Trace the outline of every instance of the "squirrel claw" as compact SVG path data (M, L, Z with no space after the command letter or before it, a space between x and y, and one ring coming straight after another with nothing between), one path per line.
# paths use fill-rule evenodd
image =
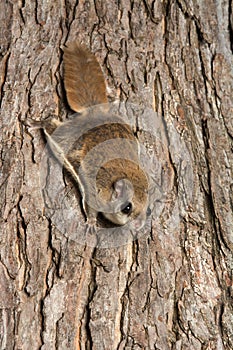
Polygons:
M87 218L86 227L86 233L89 234L95 234L97 232L96 225L96 218L89 218L88 220Z

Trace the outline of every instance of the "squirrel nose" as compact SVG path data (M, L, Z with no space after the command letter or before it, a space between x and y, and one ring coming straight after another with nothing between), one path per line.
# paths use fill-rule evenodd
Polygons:
M151 210L148 206L146 213L146 214L148 218L151 214Z

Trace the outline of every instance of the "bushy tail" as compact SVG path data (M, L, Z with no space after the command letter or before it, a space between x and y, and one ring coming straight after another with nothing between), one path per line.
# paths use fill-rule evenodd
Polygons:
M81 112L86 108L98 104L107 103L106 87L104 77L99 64L95 56L83 46L82 46L75 42L71 42L64 50L64 83L68 102L71 109L77 112Z

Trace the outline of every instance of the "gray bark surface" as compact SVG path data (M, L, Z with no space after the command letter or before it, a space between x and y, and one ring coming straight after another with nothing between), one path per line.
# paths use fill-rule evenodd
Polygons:
M233 305L232 301L233 235L233 171L232 140L233 134L232 111L232 1L167 1L135 0L103 1L99 0L65 1L13 1L3 0L0 4L0 92L1 96L0 197L0 349L92 349L229 350L233 348ZM97 56L110 89L109 96L110 100L119 99L156 112L166 139L166 147L161 147L143 130L157 128L152 117L151 126L142 114L134 122L138 138L152 159L151 178L157 178L156 158L163 159L159 186L167 196L159 215L153 214L152 219L139 239L104 247L97 247L75 238L85 236L85 219L71 181L63 177L57 185L55 179L49 179L50 192L41 191L45 163L43 158L45 143L40 131L27 129L23 122L29 118L41 120L53 115L60 120L65 120L69 113L63 85L62 47L66 42L76 40L86 45ZM64 184L67 210L47 210L52 206L51 191ZM69 208L74 205L77 220L69 227L70 237L59 228L64 221L69 225ZM55 160L49 159L51 166L56 167ZM189 155L187 164L182 152Z

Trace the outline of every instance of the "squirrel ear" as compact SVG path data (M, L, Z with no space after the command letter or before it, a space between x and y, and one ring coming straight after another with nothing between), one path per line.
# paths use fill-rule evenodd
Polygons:
M112 200L120 199L123 200L127 200L131 197L133 196L133 186L131 182L127 179L118 179L113 185L113 189Z
M113 197L115 197L114 199L121 197L122 197L122 196L125 191L124 192L125 187L125 183L124 179L119 179L121 180L117 180L114 184L113 186L114 188Z

